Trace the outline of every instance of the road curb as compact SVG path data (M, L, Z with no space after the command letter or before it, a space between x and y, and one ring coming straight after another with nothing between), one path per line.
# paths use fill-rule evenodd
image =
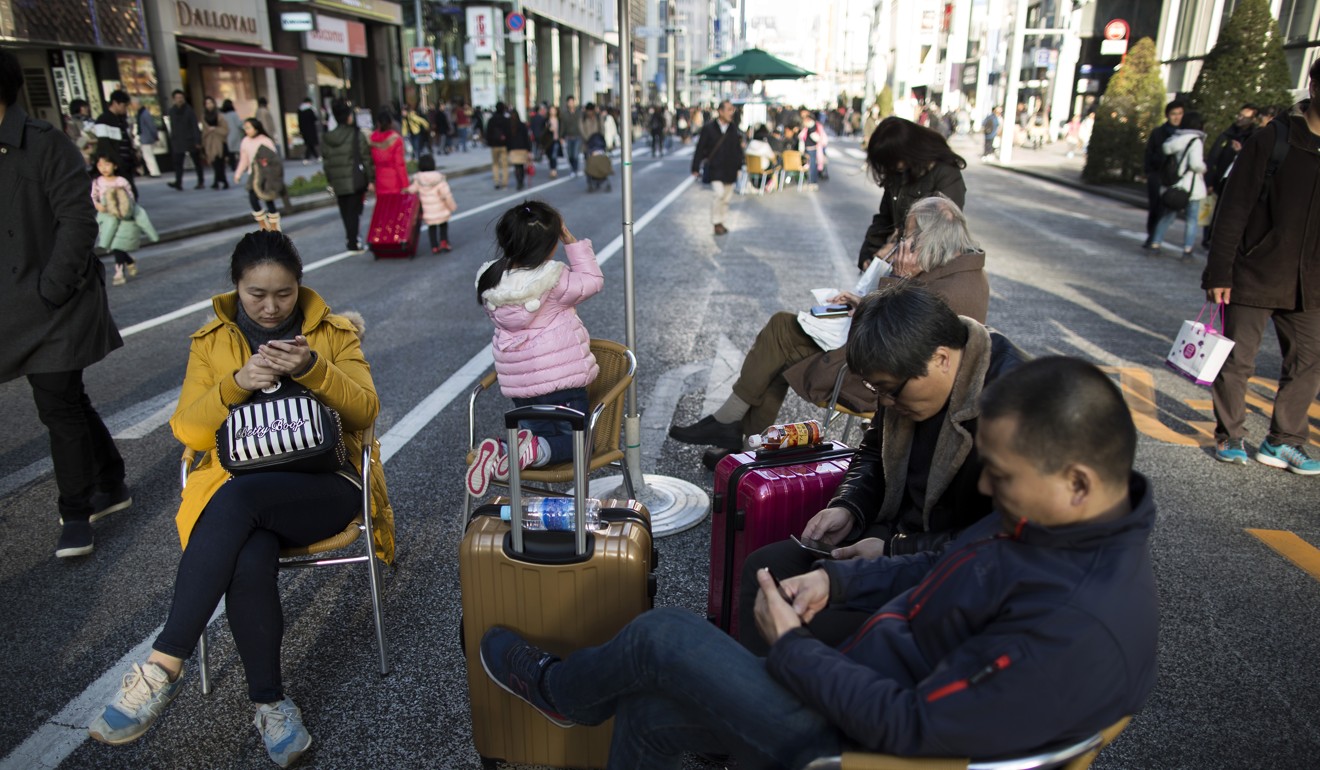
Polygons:
M1072 180L1058 175L1015 166L1001 164L997 162L989 161L984 165L1094 194L1144 209L1148 209L1148 202L1144 197L1125 191L1086 183L1079 180Z
M165 230L159 233L159 243L171 242L253 223L251 213L243 213L217 220ZM325 193L315 193L294 198L289 206L281 212L283 215L296 214L335 206L335 198ZM446 173L446 177L452 179L480 174L489 171L488 164L455 170L451 173Z

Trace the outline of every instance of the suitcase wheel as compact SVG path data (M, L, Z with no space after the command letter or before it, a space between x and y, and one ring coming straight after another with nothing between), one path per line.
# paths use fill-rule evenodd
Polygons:
M500 765L500 761L496 759L490 758L483 756L479 756L479 757L483 770L496 770Z

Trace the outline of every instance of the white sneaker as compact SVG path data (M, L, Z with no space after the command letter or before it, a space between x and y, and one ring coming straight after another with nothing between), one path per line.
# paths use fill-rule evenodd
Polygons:
M519 466L521 470L542 464L540 454L539 441L529 430L520 429L517 434ZM496 465L494 473L494 478L499 481L508 482L510 475L510 461L508 452L502 452Z
M311 745L312 739L302 721L300 709L287 697L276 704L263 704L259 706L254 717L254 725L261 736L271 759L281 767L286 768L298 759Z
M96 740L111 745L122 745L135 740L145 733L164 709L173 699L180 687L183 671L172 683L165 669L154 663L133 664L131 671L124 675L119 691L103 711L88 727L89 736Z
M504 453L501 449L500 442L492 438L486 438L476 448L474 460L466 474L466 484L468 493L475 498L479 498L484 495L496 468L498 462Z

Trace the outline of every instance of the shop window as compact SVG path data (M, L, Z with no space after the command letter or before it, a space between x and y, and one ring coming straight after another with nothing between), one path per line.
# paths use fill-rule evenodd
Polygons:
M232 100L239 116L252 116L256 112L258 95L252 70L247 68L209 65L201 66L203 94L214 98L219 105L226 99ZM267 132L272 131L272 127L266 126Z

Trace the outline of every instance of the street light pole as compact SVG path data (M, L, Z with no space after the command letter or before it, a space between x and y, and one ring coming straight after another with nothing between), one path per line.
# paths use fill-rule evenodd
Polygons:
M1026 33L1026 22L1027 0L1017 0L1014 21L1013 47L1010 52L1005 93L1003 125L1012 126L1013 132L1001 131L1000 153L999 162L1005 165L1011 164L1014 139L1018 128L1016 116L1016 110Z

